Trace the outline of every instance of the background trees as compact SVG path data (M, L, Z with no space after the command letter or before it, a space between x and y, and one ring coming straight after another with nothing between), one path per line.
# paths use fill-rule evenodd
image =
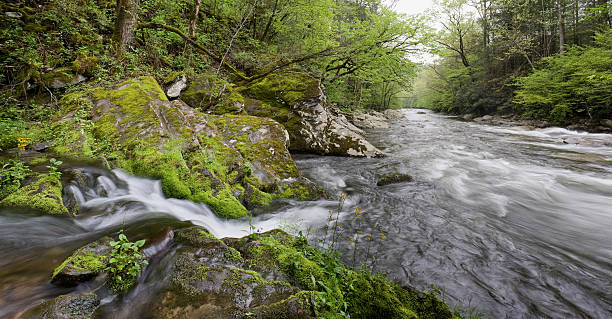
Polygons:
M441 16L443 27L437 45L431 48L439 52L442 58L426 68L420 76L415 97L418 105L446 112L462 114L466 113L483 114L496 112L507 113L518 113L562 123L579 117L592 118L606 118L612 115L609 93L612 89L609 79L611 51L602 40L610 36L610 12L612 4L605 0L483 0L462 1L458 0L445 0L438 4L437 12Z

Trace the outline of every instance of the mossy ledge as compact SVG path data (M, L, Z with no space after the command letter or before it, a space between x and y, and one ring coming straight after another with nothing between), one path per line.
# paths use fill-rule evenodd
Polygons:
M48 214L55 215L69 215L69 211L64 205L62 198L62 185L58 176L49 174L39 174L33 177L33 181L28 185L18 188L14 188L9 195L0 201L0 207L14 207L29 208L41 211Z
M141 76L107 88L101 87L66 94L60 101L61 115L53 124L53 129L57 137L52 146L53 151L65 157L102 159L110 168L121 168L133 174L160 179L166 196L191 200L209 205L220 217L237 218L247 215L249 208L268 204L272 199L292 197L303 199L317 198L323 192L312 183L302 178L287 149L288 134L281 125L271 119L242 115L206 115L179 100L169 101L155 79L150 76Z
M204 228L195 226L176 231L175 240L181 245L170 274L172 279L154 303L154 317L197 317L204 314L221 318L231 318L247 316L254 318L348 318L396 318L460 318L459 314L453 314L448 307L432 293L421 292L411 288L403 288L379 275L373 275L368 270L354 271L345 267L336 259L308 245L305 238L291 236L279 230L237 238L217 239Z

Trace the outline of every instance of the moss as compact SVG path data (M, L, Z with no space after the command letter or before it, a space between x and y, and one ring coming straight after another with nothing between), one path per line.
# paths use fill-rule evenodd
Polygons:
M203 247L207 246L211 242L219 243L220 241L206 229L200 226L194 226L182 229L175 232L175 240L182 243L188 244L195 247Z
M36 181L13 192L1 201L0 202L0 206L17 207L22 207L36 209L49 214L69 214L68 209L64 206L62 198L62 186L58 177L49 175L39 175Z
M72 64L72 68L78 73L85 75L90 75L98 66L100 62L100 58L93 56L80 55Z
M295 73L285 72L272 74L250 85L247 92L258 99L269 102L276 106L291 106L296 102L303 99L314 97L318 97L320 92L319 87L319 81L309 75L301 73Z
M195 193L192 197L195 201L206 203L208 205L214 210L217 215L224 218L240 218L245 216L249 213L236 197L234 197L228 185L227 185L214 196L212 195L212 191Z
M74 71L71 67L61 67L49 72L42 75L41 80L44 85L48 87L60 87L62 82L65 86L65 84L69 84L75 80L77 76Z
M83 252L83 250L86 246L79 249L69 257L62 262L59 266L55 268L51 278L53 279L63 270L67 267L69 267L71 271L85 271L95 273L99 273L103 271L107 265L107 262L110 256L104 255L100 255L95 253L91 251L87 251Z
M201 75L199 78L194 79L187 88L182 95L182 99L188 104L193 107L208 111L214 114L222 114L241 113L245 100L241 93L230 83L219 77L213 73Z
M167 85L171 84L179 77L184 75L182 72L178 71L171 71L164 79L164 84Z

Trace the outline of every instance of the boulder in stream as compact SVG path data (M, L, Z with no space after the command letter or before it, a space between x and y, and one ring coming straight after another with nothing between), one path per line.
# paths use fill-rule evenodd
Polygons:
M413 181L411 180L413 179L411 175L402 173L394 172L395 173L390 173L383 176L378 180L376 185L379 186L383 186L397 183Z
M112 248L110 245L111 237L104 237L96 241L80 248L76 251L55 269L51 279L54 283L67 286L73 286L92 279L102 273L108 265L109 258Z
M161 180L164 194L169 197L186 199L207 204L221 217L236 218L245 216L248 208L265 205L275 198L295 198L312 199L324 193L308 180L311 187L303 187L304 180L288 152L288 133L280 124L271 119L244 115L207 115L179 100L169 101L156 80L148 75L128 80L108 88L101 87L72 93L64 96L60 101L62 115L53 126L58 137L51 146L53 151L67 157L78 158L102 158L110 167L123 169L131 173ZM80 119L85 115L92 125L84 126ZM294 187L291 181L298 181Z
M44 319L85 319L94 318L94 314L100 304L100 299L95 293L85 293L84 294L72 295L62 295L52 300L45 302L29 313L38 313L38 317Z
M247 90L248 98L245 99L245 109L250 115L269 117L274 119L280 123L287 129L290 138L289 149L293 151L315 153L325 155L331 155L365 157L375 157L385 155L379 150L370 144L362 135L361 130L355 130L353 125L347 125L348 121L344 117L334 113L329 109L321 82L305 73L284 72L270 75L251 84Z

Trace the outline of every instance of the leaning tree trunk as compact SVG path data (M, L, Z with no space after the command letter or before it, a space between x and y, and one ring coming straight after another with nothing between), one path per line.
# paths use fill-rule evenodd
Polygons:
M117 0L117 18L113 38L117 47L117 52L121 54L127 46L131 44L134 38L134 31L137 24L137 14L140 0Z

